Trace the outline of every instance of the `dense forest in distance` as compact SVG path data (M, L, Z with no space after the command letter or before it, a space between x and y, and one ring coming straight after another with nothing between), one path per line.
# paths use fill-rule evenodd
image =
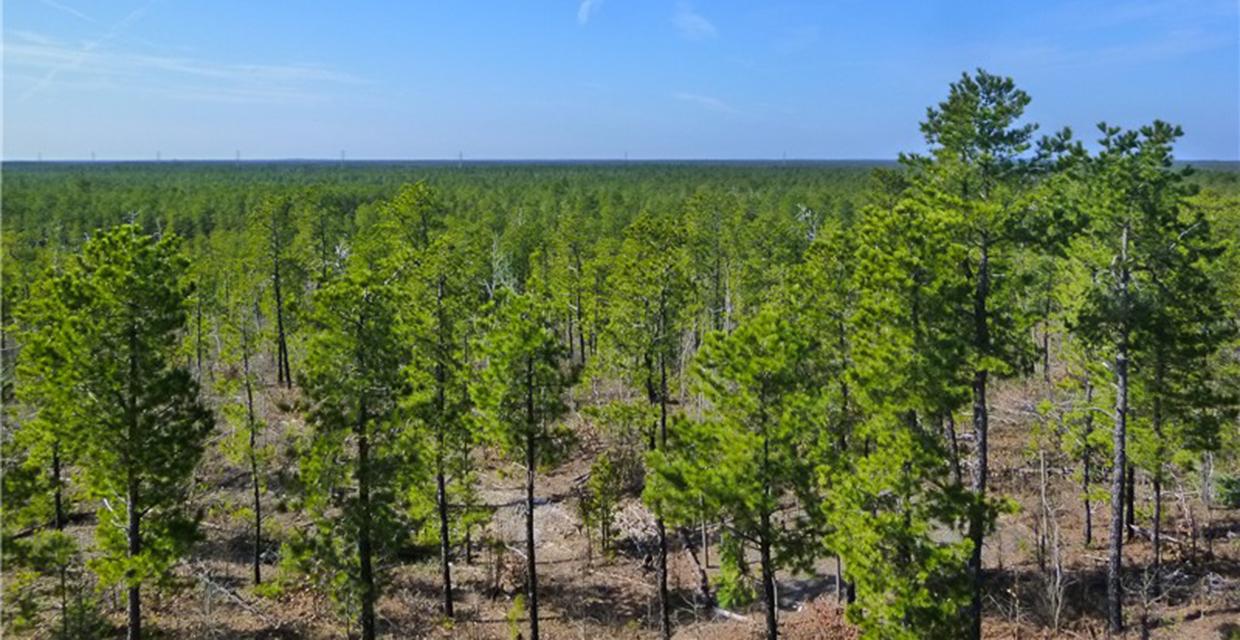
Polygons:
M3 625L16 637L311 637L960 638L1122 634L1205 639L1240 629L1240 164L1174 161L1178 129L1160 121L1135 130L1103 127L1086 146L1067 132L1041 132L1021 118L1030 98L1004 77L966 73L921 123L930 152L890 162L7 162L3 164L0 372L3 376Z

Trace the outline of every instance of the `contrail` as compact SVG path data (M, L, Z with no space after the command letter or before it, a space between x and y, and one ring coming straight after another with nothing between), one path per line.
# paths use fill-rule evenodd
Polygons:
M133 11L114 25L100 38L84 45L74 60L52 68L39 82L21 95L19 101L25 101L49 85L61 71L79 67L85 60L88 54L100 45L113 39L132 23L142 17L156 0L151 0L144 5ZM51 6L57 6L76 13L81 13L61 5L57 5L50 0L41 0ZM89 19L83 13L82 17Z
M88 22L98 24L97 20L78 10L72 7L53 0L40 0L43 4L74 16Z

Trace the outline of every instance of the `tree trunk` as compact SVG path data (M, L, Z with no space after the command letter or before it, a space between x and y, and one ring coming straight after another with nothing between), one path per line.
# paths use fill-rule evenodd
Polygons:
M439 521L441 570L443 595L443 614L449 618L454 617L450 543L449 512L445 469L446 447L445 395L446 377L442 351L438 356L435 369L436 389L436 407L438 418L436 463L437 506ZM445 323L443 304L445 278L441 275L437 281L436 304L436 314L438 326L438 342L441 349L445 348Z
M249 428L249 458L252 482L253 505L255 517L254 528L253 576L255 585L261 584L261 550L262 546L261 527L262 520L261 501L261 487L257 449L257 422L255 412L252 381L250 377L248 332L243 327L242 334L243 371L247 401L247 420Z
M982 569L982 550L984 534L984 524L983 520L988 470L988 411L986 395L987 391L988 371L980 367L974 374L973 385L973 424L974 428L977 466L973 480L974 504L970 514L969 537L973 545L968 567L972 590L970 609L971 637L975 640L981 639L982 597L983 576ZM990 351L990 339L987 321L987 306L989 291L989 257L987 243L982 242L973 309L975 351L979 357L986 357Z
M441 572L442 578L443 612L446 617L450 618L454 617L452 579L451 580L448 502L446 492L446 478L443 470L442 451L443 443L441 435L440 443L441 451L440 455L439 468L436 475L437 489L437 505L439 521Z
M778 635L777 618L778 603L775 588L775 574L771 554L771 516L769 508L764 505L761 513L759 537L759 546L765 606L766 640L776 640ZM769 442L765 433L765 420L762 421L763 431L762 471L765 500L769 505L773 498L768 472L769 460Z
M584 321L582 287L583 269L579 254L575 253L577 275L575 281L574 293L575 299L575 311L577 323L577 338L579 355L580 357L579 364L583 366L586 364L586 344L585 335L586 329Z
M284 324L283 301L281 285L281 278L278 258L273 258L273 286L276 310L277 328L277 358L278 382L283 383L287 388L291 388L291 375L288 362L288 349Z
M763 533L759 540L765 609L766 636L768 640L776 640L778 635L777 618L777 611L778 603L776 599L774 567L771 555L771 545L769 537L770 529L770 515L764 512L762 519Z
M658 562L657 571L659 606L659 614L660 636L663 640L670 640L671 636L670 611L670 601L668 587L668 571L667 567L668 547L665 522L660 512L656 520L658 539ZM667 376L665 358L664 354L659 354L659 363L661 380L659 397L660 411L659 450L665 450L667 445Z
M141 552L141 513L137 503L139 496L138 482L134 471L130 469L127 491L127 506L128 524L127 528L128 556L132 559L137 557ZM128 588L127 600L128 610L128 619L127 640L140 640L142 636L141 625L141 605L140 586L132 583Z
M1121 244L1120 269L1120 299L1122 318L1115 359L1115 376L1117 389L1113 437L1114 456L1112 469L1110 538L1108 553L1107 586L1107 617L1110 630L1114 633L1121 633L1123 629L1121 572L1124 519L1123 515L1125 470L1127 466L1126 451L1126 436L1128 405L1129 328L1127 315L1129 311L1128 297L1129 273L1127 262L1128 227L1124 226Z
M373 640L376 636L374 607L376 598L372 564L369 465L369 443L366 431L366 411L363 404L359 408L357 432L357 474L358 478L360 515L358 536L359 574L361 585L361 614L360 623L362 634L362 640Z
M140 447L139 432L139 418L137 404L139 377L139 366L137 338L137 321L131 318L129 326L129 358L128 394L125 407L127 424L126 447ZM127 527L128 559L132 560L140 555L142 546L141 533L141 511L139 506L140 486L135 463L129 457L129 452L122 453L127 475L126 493L128 522ZM127 596L128 618L127 640L140 640L142 635L141 626L141 601L140 584L135 580L129 584ZM128 579L133 580L133 575L126 575ZM127 574L133 574L131 569Z
M959 451L959 447L954 419L954 415L949 411L946 417L946 429L948 433L949 445L949 451L951 458L951 464L953 480L956 485L961 485L962 481L962 472Z
M52 443L52 481L54 492L54 523L55 529L59 531L64 529L65 524L65 517L63 508L62 485L62 467L60 455L60 444L58 439Z
M202 336L203 314L202 294L199 291L197 295L196 314L196 368L200 381L202 377L203 343Z
M249 441L254 515L254 542L253 565L254 585L261 584L262 519L261 496L261 485L256 447L256 440L257 430L253 415L252 395L250 400L250 437ZM250 385L247 380L247 395L250 395Z
M695 552L694 545L693 536L690 529L683 527L680 531L681 537L685 545L686 550L693 561L697 570L698 574L699 591L703 599L703 606L709 609L713 608L716 603L713 595L710 589L710 584L704 561L700 563Z
M535 503L535 476L537 464L535 424L535 413L533 396L534 388L532 355L527 360L527 422L526 461L526 517L525 521L527 566L527 596L529 603L529 612L531 640L539 640L539 622L536 564L535 525L534 515Z
M529 603L529 609L531 640L538 640L539 636L538 624L539 616L537 587L534 514L535 504L535 471L536 467L535 440L532 430L527 437L526 470L526 517L525 521L527 562L527 595Z
M1091 381L1086 377L1085 384L1085 396L1086 414L1084 420L1083 437L1084 445L1082 451L1083 477L1082 484L1084 508L1084 530L1085 546L1089 548L1092 544L1092 508L1089 494L1090 490L1092 453L1089 441L1093 428L1093 414L1092 410L1093 388Z

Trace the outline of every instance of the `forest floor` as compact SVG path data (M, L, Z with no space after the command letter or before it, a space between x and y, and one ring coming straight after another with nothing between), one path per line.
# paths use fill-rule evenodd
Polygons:
M1093 507L1093 544L1086 547L1079 470L1048 459L1045 500L1040 461L1032 435L1039 421L1033 408L1051 391L1039 381L1001 385L993 396L993 493L1011 497L1021 508L1002 517L985 550L987 587L984 635L989 638L1105 638L1101 613L1105 590L1105 547L1109 506L1097 498ZM197 639L224 638L340 638L357 629L329 598L290 581L274 594L258 594L252 586L252 515L247 514L250 486L246 468L215 453L199 473L200 486L213 487L194 498L204 510L206 538L176 570L178 589L146 592L147 627L158 637ZM576 510L576 492L599 445L593 430L578 417L579 445L573 456L538 478L535 514L541 630L545 638L651 638L658 637L653 566L654 519L635 497L625 498L617 517L618 540L611 554L589 547ZM406 638L516 638L528 634L523 611L513 606L524 580L524 489L517 468L486 460L489 471L482 475L481 497L494 514L470 560L458 556L453 566L457 620L448 625L439 614L440 584L436 550L422 549L396 569L377 610L383 636ZM1132 638L1139 637L1142 617L1151 637L1190 640L1240 637L1240 511L1204 508L1197 498L1168 490L1164 589L1156 598L1140 585L1152 551L1144 529L1124 548L1130 594L1125 604ZM836 602L833 559L824 559L813 577L779 573L781 634L788 639L842 640L855 637ZM677 535L669 555L676 638L724 640L762 637L761 603L720 616L699 607L697 563ZM304 427L294 412L276 409L296 402L273 391L267 411L278 468L292 469L286 442ZM275 541L308 523L279 501L280 472L267 485L265 530ZM114 588L103 600L117 629L123 623L121 593ZM1149 488L1138 484L1138 521L1149 525ZM94 525L90 518L77 518L72 530L85 539ZM1055 589L1054 534L1060 539L1061 579ZM1037 557L1039 531L1049 531L1041 569ZM269 556L263 578L281 580ZM707 573L718 573L717 559L711 547ZM691 535L700 554L700 531Z

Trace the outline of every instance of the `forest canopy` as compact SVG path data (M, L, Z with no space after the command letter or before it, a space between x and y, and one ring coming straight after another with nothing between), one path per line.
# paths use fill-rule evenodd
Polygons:
M3 556L5 632L41 637L139 636L152 626L176 638L282 630L295 636L491 636L577 633L667 638L693 624L751 624L770 638L832 628L807 602L840 602L839 638L978 638L1026 624L1046 632L1148 629L1168 624L1186 608L1216 606L1207 583L1240 558L1230 538L1240 501L1240 170L1233 164L1186 165L1173 157L1181 129L1160 120L1132 130L1102 124L1093 135L1042 131L1023 114L1031 99L1010 79L980 71L961 75L921 123L927 150L892 162L304 163L5 163L2 220ZM1234 570L1221 598L1236 598Z

